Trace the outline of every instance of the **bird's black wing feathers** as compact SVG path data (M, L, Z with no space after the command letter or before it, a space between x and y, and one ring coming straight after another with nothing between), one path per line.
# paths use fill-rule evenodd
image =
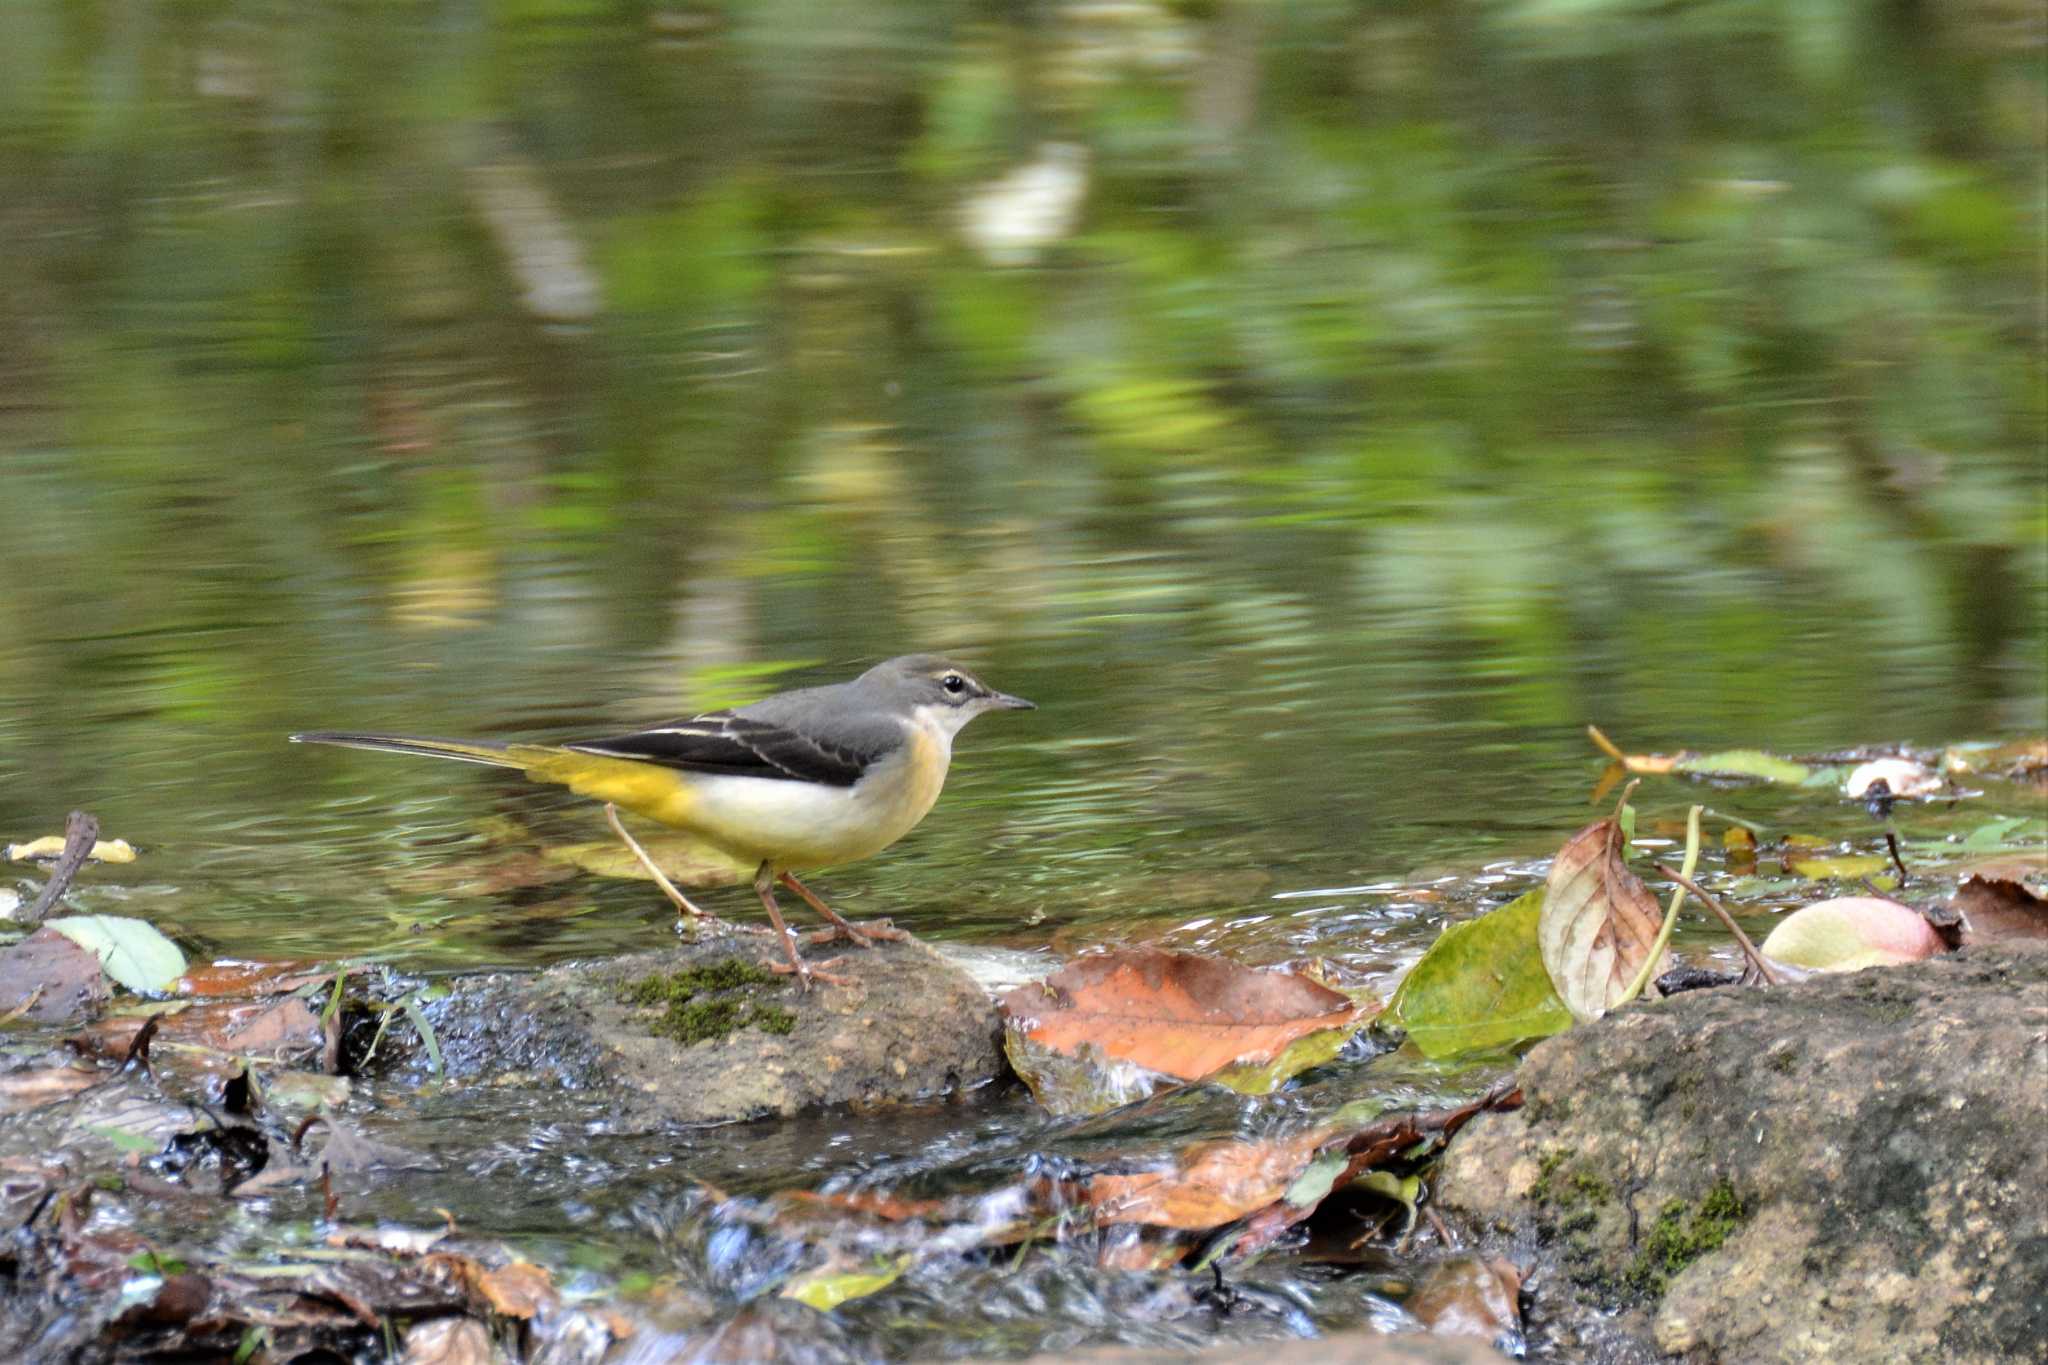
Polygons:
M807 782L843 787L853 786L887 749L882 744L870 742L836 743L817 740L783 726L727 711L707 714L615 738L571 743L563 746L577 752L632 759L689 771Z

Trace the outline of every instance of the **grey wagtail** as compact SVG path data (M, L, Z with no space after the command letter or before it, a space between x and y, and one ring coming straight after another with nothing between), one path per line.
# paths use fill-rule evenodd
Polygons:
M993 690L967 670L935 655L909 655L879 664L852 681L779 693L747 706L697 715L617 737L559 744L450 740L370 733L308 732L290 735L292 741L425 755L512 769L605 802L608 822L683 914L706 915L673 886L618 820L617 806L689 833L742 862L758 863L753 885L790 957L774 970L795 974L805 990L814 976L841 984L843 979L804 962L785 928L773 890L778 879L832 924L814 943L842 936L859 945L903 934L886 926L861 929L844 920L792 873L867 858L899 840L924 818L940 794L948 769L953 738L973 717L996 709L1035 709L1032 702Z

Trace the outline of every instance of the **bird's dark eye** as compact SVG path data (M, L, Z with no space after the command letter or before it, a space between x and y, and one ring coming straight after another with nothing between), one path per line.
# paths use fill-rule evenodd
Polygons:
M959 696L967 690L967 683L964 677L957 673L948 673L941 678L941 684L947 693L954 696Z

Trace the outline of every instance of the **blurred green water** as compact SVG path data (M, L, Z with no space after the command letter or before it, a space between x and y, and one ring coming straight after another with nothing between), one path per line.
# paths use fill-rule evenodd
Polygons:
M959 651L1045 709L976 725L936 815L896 851L823 878L834 897L932 934L1033 946L1089 923L1238 924L1260 952L1332 951L1378 970L1414 955L1438 922L1403 889L1442 869L1515 875L1586 818L1592 720L1638 748L1805 748L2039 731L2044 685L2043 26L2033 7L1738 3L853 5L592 3L76 5L22 1L0 23L0 833L25 838L87 806L146 855L81 892L100 909L127 903L209 952L383 953L415 967L534 962L643 943L668 917L644 886L572 878L465 895L447 872L600 830L589 807L471 771L286 747L285 732L316 726L552 737L652 720L923 647ZM1860 819L1816 801L1808 824Z

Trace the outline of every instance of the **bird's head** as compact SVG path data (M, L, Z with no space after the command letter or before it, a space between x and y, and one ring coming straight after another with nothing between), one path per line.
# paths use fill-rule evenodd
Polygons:
M1034 702L990 688L971 671L938 655L910 655L889 660L869 670L859 681L883 691L918 722L932 725L950 736L979 714L998 709L1035 709Z

